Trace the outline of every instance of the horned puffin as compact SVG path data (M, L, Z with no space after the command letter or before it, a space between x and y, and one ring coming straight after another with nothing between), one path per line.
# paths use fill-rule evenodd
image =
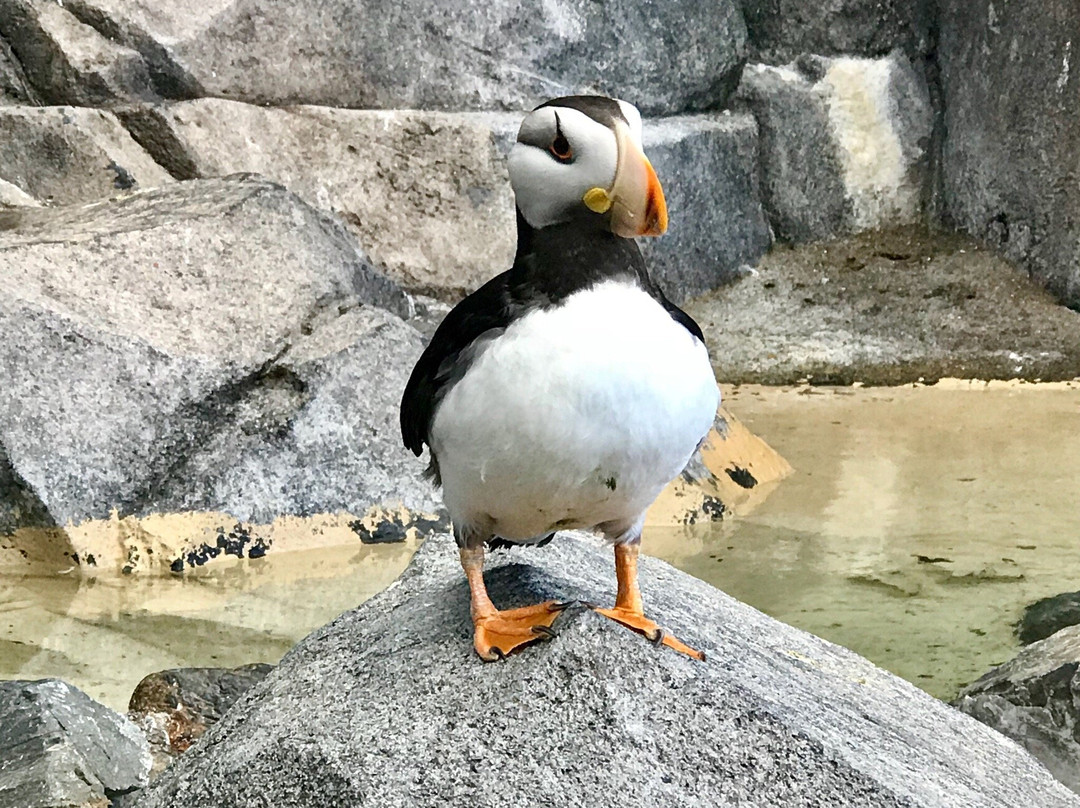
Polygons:
M426 444L430 452L429 473L441 486L470 590L475 652L486 661L498 660L518 647L553 634L550 627L565 604L551 602L499 611L487 595L483 575L485 548L491 542L541 544L561 529L594 529L613 544L617 582L615 607L596 611L650 638L700 660L704 657L645 617L637 577L637 561L645 512L664 487L682 471L710 429L719 403L719 392L699 325L666 297L650 276L634 237L662 235L667 227L666 201L656 174L642 149L640 112L628 102L597 96L570 96L547 101L525 116L507 163L517 207L518 243L513 265L465 298L446 315L412 372L401 401L400 420L404 445L420 457Z

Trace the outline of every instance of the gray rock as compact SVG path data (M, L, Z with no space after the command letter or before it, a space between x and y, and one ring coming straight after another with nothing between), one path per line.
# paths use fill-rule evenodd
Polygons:
M1080 806L1080 802L1013 743L854 654L773 620L659 561L643 557L640 570L647 609L667 627L708 651L709 661L701 664L661 648L581 607L571 607L555 624L560 636L496 664L484 665L472 655L467 589L452 542L446 536L429 539L401 579L388 590L308 637L140 797L139 808L351 805L634 805L935 806L1041 806ZM543 549L521 548L492 556L487 578L495 601L505 606L553 597L609 602L615 587L610 552L595 540L568 535Z
M21 65L8 44L0 34L0 106L35 104L39 103L36 94L27 81Z
M343 511L360 514L376 504L404 503L409 509L430 512L440 509L440 501L429 484L420 477L425 465L401 445L397 410L408 376L424 345L418 332L395 316L372 306L359 306L342 313L331 309L307 339L297 339L244 391L216 423L213 439L193 448L156 483L154 508L168 511L221 510L243 520L266 523L283 514L302 515ZM186 563L200 563L198 551Z
M1044 764L1055 777L1074 791L1080 792L1080 712L1080 626L1071 626L1025 648L1012 660L990 671L962 691L953 705L1016 741Z
M265 108L221 99L203 99L126 114L124 123L179 177L213 177L239 172L257 172L284 184L310 204L338 214L376 261L393 277L413 290L458 298L511 265L516 244L514 206L504 161L493 145L490 126L484 117L429 112L340 110L323 107Z
M756 64L747 66L736 97L753 112L759 124L762 196L777 238L794 243L830 238L847 233L919 222L928 181L928 149L934 121L926 83L902 54L895 53L885 58L808 58L782 68Z
M77 689L58 680L0 682L0 807L5 808L98 808L114 797L146 785L150 766L150 755L146 740L131 721L94 701Z
M1067 627L1080 624L1080 592L1071 592L1041 599L1026 608L1017 629L1018 638L1026 645L1046 638Z
M138 53L113 41L79 20L55 0L0 0L0 34L7 38L27 77L41 99L47 104L85 106L106 106L117 103L151 100L158 97L154 91L146 65Z
M893 385L946 378L1070 380L1080 375L1080 314L1059 305L1020 271L964 235L935 234L916 227L864 233L858 236L792 248L777 247L764 257L755 273L685 305L703 329L718 378L725 383L793 384L806 379L815 384L852 384Z
M133 693L129 705L129 718L146 734L154 760L152 776L156 775L177 756L185 752L210 726L219 721L236 700L273 670L273 666L265 663L255 663L231 669L217 668L178 668L150 674L141 681Z
M312 205L337 212L389 274L411 290L453 301L511 265L516 245L514 205L505 163L520 123L520 114L341 110L318 107L265 108L217 99L200 100L125 112L124 123L175 177L217 176L238 171L256 171L285 184ZM742 265L755 262L771 243L755 180L756 130L750 115L721 114L645 120L644 144L664 183L671 219L669 235L643 244L655 275L672 297L681 300L736 277Z
M185 508L227 511L239 519L364 508L388 497L414 507L432 507L434 494L420 476L420 465L398 442L391 426L407 372L421 347L421 336L397 317L412 308L400 289L372 269L345 230L280 187L256 178L185 182L86 208L16 209L0 215L0 357L0 442L22 487L41 501L56 524L119 513L138 514Z
M214 96L272 105L303 103L362 108L469 109L521 109L549 97L580 91L618 92L650 113L671 113L722 107L737 81L746 47L745 25L735 0L699 3L689 0L645 6L624 0L603 4L582 0L553 4L535 0L504 0L498 3L415 2L318 0L283 5L257 0L233 0L207 5L149 5L133 0L69 0L64 6L107 35L143 54L160 95L172 98Z
M136 188L157 186L172 182L172 177L136 143L113 115L105 111L72 107L0 107L0 177L40 201L61 204L71 204L95 201Z
M1077 181L1076 155L1080 152L1080 31L1080 15L1073 0L1021 0L1017 2L950 0L942 4L939 52L945 101L943 169L945 205L953 222L1027 268L1030 273L1069 306L1080 308L1080 185Z
M769 249L772 239L762 206L756 169L758 149L757 128L749 115L718 114L649 120L643 128L643 145L662 182L669 212L669 230L662 238L639 241L653 276L677 303L737 278Z
M743 9L748 31L752 59L777 64L786 63L803 54L844 55L877 57L899 48L912 57L928 54L933 45L934 4L928 0L774 0L743 0Z

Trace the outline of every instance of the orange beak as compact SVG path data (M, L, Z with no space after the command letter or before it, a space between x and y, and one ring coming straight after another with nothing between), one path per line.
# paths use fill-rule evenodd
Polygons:
M668 219L664 194L654 169L625 124L617 121L615 130L618 148L618 159L614 182L608 193L611 203L611 230L621 237L658 236L667 231Z

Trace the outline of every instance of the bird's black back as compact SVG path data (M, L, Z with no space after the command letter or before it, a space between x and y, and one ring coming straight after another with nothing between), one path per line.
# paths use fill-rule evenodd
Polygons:
M608 279L620 278L636 284L653 296L679 323L703 342L702 331L691 317L669 301L649 276L637 244L587 222L578 221L534 230L518 215L518 250L513 266L471 293L447 314L414 368L401 400L400 421L404 444L419 457L425 444L430 445L430 428L437 407L452 385L463 376L483 341L496 336L518 318L532 310L554 307L572 294Z

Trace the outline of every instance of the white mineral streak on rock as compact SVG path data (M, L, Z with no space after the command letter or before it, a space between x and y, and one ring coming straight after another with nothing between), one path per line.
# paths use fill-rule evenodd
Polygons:
M909 168L898 127L894 101L890 91L895 65L894 61L856 58L839 58L832 62L823 80L828 89L828 106L831 129L838 144L847 192L852 204L855 228L859 230L890 224L912 223L918 219L919 190L908 181Z

